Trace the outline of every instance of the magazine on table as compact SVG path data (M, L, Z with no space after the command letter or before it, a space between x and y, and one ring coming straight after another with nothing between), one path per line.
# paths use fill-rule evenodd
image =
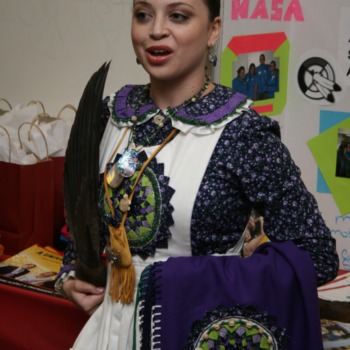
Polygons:
M323 341L324 349L350 349L350 323L345 323L332 320L321 319L321 325Z
M37 244L36 244L0 262L0 278L1 282L7 284L24 288L43 292L47 291L47 294L55 294L54 289L54 284L55 278L60 269L62 262L62 253L51 247L43 247Z

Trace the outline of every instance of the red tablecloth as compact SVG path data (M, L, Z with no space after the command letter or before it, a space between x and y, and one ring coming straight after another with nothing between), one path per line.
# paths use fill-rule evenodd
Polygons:
M73 343L79 332L89 317L67 300L53 295L48 295L38 292L0 283L0 348L6 350L68 350Z

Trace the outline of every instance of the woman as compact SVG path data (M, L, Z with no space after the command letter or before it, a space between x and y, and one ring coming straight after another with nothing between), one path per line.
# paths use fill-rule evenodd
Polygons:
M312 270L310 279L315 285L310 289L316 296L316 282L322 284L337 276L338 264L335 243L321 217L314 199L306 190L300 178L300 172L291 159L288 151L279 139L279 128L275 121L258 115L249 107L251 103L245 96L210 81L205 74L208 55L214 63L212 50L218 40L221 27L220 2L216 0L150 0L146 1L134 0L131 36L137 60L149 74L150 85L127 85L107 98L104 118L106 125L100 149L100 172L106 176L101 176L100 203L103 237L109 241L108 225L118 226L126 214L125 223L138 285L135 303L115 301L110 295L111 272L117 263L109 265L108 286L100 288L75 278L74 271L75 256L72 242L68 246L64 259L65 266L56 285L71 300L92 315L72 349L137 349L142 348L179 349L188 344L186 338L194 321L204 316L203 307L216 311L205 304L203 299L213 292L218 296L231 298L234 293L220 293L225 288L233 289L226 282L222 285L205 276L212 272L219 278L219 273L233 263L231 272L220 275L220 280L232 275L241 281L242 293L237 301L240 312L254 313L247 304L263 312L267 299L262 292L264 283L258 288L247 285L249 281L259 286L258 278L248 275L258 273L265 278L280 278L271 269L270 257L278 259L274 253L257 253L246 259L231 254L240 255L244 241L244 231L252 208L256 208L264 217L264 231L271 241L262 245L258 249L280 245L283 252L284 243L306 259ZM115 184L108 176L116 170L113 164L118 164L119 173L126 171L124 160L129 153L137 156L140 163L152 158L136 185L135 195L130 203L132 182L139 170ZM186 288L170 300L163 308L172 307L171 311L158 314L169 317L157 326L157 306L150 306L162 293L145 298L147 294L158 289L149 287L157 279L168 289L169 298L178 288ZM204 263L208 261L213 265L203 273L184 276L197 268L188 264ZM216 340L221 342L224 334L238 338L229 342L242 342L243 337L254 335L226 331ZM256 289L265 300L257 303L243 299ZM255 334L262 342L283 338L284 332L273 335ZM168 280L153 278L157 276L157 266L163 271ZM170 274L162 268L169 268L175 258L175 269ZM272 321L265 314L258 317L262 323ZM189 305L199 302L196 313ZM165 146L155 155L155 145ZM260 274L261 266L265 266L269 272ZM312 344L320 344L320 338L314 337ZM277 269L288 262L272 264ZM210 285L203 289L199 285L210 281ZM216 264L228 263L222 270ZM274 295L270 307L276 304ZM228 329L234 325L229 320ZM267 310L273 314L279 310ZM157 333L167 331L166 336ZM299 343L290 346L296 349Z
M256 73L256 68L254 63L251 63L249 67L249 70L245 77L245 79L247 83L247 93L248 97L254 101L257 100L258 81L259 79L257 74Z
M267 98L274 98L277 91L279 91L279 76L278 72L276 68L276 63L273 59L270 63L269 70L267 77Z
M237 92L247 95L248 91L247 80L246 82L245 75L245 69L242 65L237 71L237 75L236 78L233 79L232 84L232 89Z

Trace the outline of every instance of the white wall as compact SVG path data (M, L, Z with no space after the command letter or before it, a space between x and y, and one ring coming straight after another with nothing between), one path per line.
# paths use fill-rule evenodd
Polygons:
M42 101L48 113L53 115L57 114L62 106L69 103L77 106L84 87L91 75L106 61L112 60L110 71L106 83L105 94L109 94L125 83L142 82L146 81L146 77L142 69L136 63L130 39L130 29L132 5L131 0L0 0L0 98L6 98L12 105L25 104L32 100L38 100Z

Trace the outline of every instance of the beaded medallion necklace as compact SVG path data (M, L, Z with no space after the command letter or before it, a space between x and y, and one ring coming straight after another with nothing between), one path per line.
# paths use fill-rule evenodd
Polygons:
M134 138L137 119L140 109L145 99L150 92L150 83L144 87L144 91L135 108L135 114L131 117L132 125L127 145L122 155L116 163L112 166L107 175L107 183L112 188L118 188L122 182L124 178L128 178L132 176L137 168L138 160L138 154L143 147L143 145L136 146ZM155 137L165 124L178 110L187 106L192 103L195 103L203 94L207 89L210 83L210 79L207 75L205 82L199 91L197 92L191 97L187 99L181 104L175 107L167 107L165 111L159 110L157 114L153 118L153 122L157 125L149 134L144 137L144 143L149 144L151 140Z

